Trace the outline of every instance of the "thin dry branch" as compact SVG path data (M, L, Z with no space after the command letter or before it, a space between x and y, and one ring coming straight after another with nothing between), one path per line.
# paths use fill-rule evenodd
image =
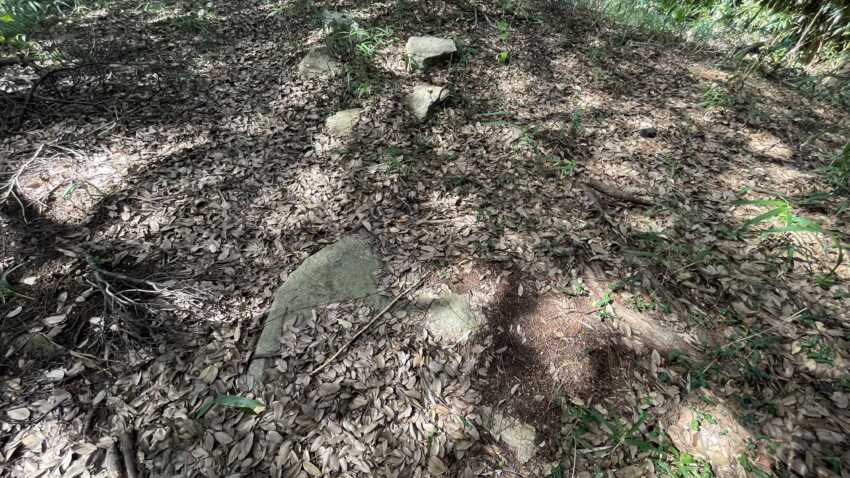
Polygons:
M647 206L654 206L653 202L638 195L636 193L621 189L615 189L601 182L591 178L586 178L583 182L588 186L601 193L619 200L636 204Z
M162 284L148 280L135 278L121 273L106 270L99 266L93 258L87 255L86 261L92 273L92 277L87 281L93 286L97 288L103 296L109 309L114 309L142 311L151 315L168 310L172 310L183 307L196 307L200 304L203 293L199 291L175 289ZM158 301L154 299L163 299Z
M417 283L398 295L383 309L377 314L366 324L344 345L335 353L319 366L314 369L310 374L311 377L315 375L326 367L345 351L367 330L380 318L387 312L403 297L422 286L427 278L431 275L428 273Z
M20 177L29 165L33 163L40 155L46 144L41 144L33 155L26 161L22 163L12 175L4 186L2 196L0 196L0 205L4 202L11 196L16 200L21 208L22 214L24 214L23 218L25 223L27 223L24 204L15 192L18 185L18 181Z
M134 441L131 431L124 431L119 438L120 448L124 464L124 468L127 478L137 478L138 476Z

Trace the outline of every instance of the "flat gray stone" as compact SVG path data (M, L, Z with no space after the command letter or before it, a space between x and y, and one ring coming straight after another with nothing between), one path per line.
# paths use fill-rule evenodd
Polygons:
M457 48L454 40L430 36L415 36L409 38L406 44L405 53L409 64L413 69L417 68L428 69L439 63L448 59L457 53Z
M350 136L356 123L357 123L363 110L361 109L350 109L337 112L326 119L325 124L327 130L330 135L336 137L345 137Z
M532 426L512 417L496 413L494 416L494 423L490 431L493 436L501 440L513 453L517 460L521 464L525 464L536 454L538 438L536 429Z
M342 66L331 55L327 48L323 47L313 47L305 56L298 65L298 74L301 78L308 79L316 79L333 77L342 73Z
M383 303L383 298L377 295L378 291L375 276L381 266L378 259L374 256L366 239L360 236L348 236L324 248L308 258L296 269L276 292L273 304L269 312L256 346L255 355L261 357L280 353L280 339L283 329L294 326L302 319L309 319L312 308L332 303L361 298L366 298L370 306L377 308ZM266 358L257 358L251 362L247 373L255 388L262 384L264 370L266 366Z
M404 100L405 106L420 120L425 120L428 116L433 106L447 99L450 95L448 88L429 84L422 84L415 87L412 93L406 96Z
M453 343L461 341L475 333L482 326L482 319L472 310L468 296L450 293L433 301L429 308L426 320L426 327L431 334L440 340Z

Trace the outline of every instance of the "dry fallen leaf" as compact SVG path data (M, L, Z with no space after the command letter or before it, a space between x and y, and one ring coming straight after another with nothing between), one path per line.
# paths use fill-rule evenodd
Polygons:
M23 421L29 419L31 415L30 410L24 407L18 407L20 408L9 409L6 413L9 418L13 420Z
M322 473L320 469L310 462L308 461L303 464L303 467L306 472L310 475L315 477L322 476Z

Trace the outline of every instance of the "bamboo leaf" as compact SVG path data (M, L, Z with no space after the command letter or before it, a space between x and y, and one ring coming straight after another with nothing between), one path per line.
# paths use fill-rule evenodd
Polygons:
M213 399L208 401L200 408L196 414L196 418L201 419L213 406L218 405L228 407L237 408L246 413L253 414L259 414L266 410L266 405L256 400L236 396L226 395L220 395Z

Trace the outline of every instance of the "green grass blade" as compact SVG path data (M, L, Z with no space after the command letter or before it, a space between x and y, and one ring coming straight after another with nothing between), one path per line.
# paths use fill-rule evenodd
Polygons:
M218 395L215 399L207 401L196 413L196 418L201 419L213 406L217 405L234 408L237 408L246 413L253 414L259 414L266 410L266 405L258 401L237 396L225 395Z
M787 212L787 207L783 206L777 207L769 211L747 221L738 229L744 230L749 228L752 226L757 225L779 216Z

